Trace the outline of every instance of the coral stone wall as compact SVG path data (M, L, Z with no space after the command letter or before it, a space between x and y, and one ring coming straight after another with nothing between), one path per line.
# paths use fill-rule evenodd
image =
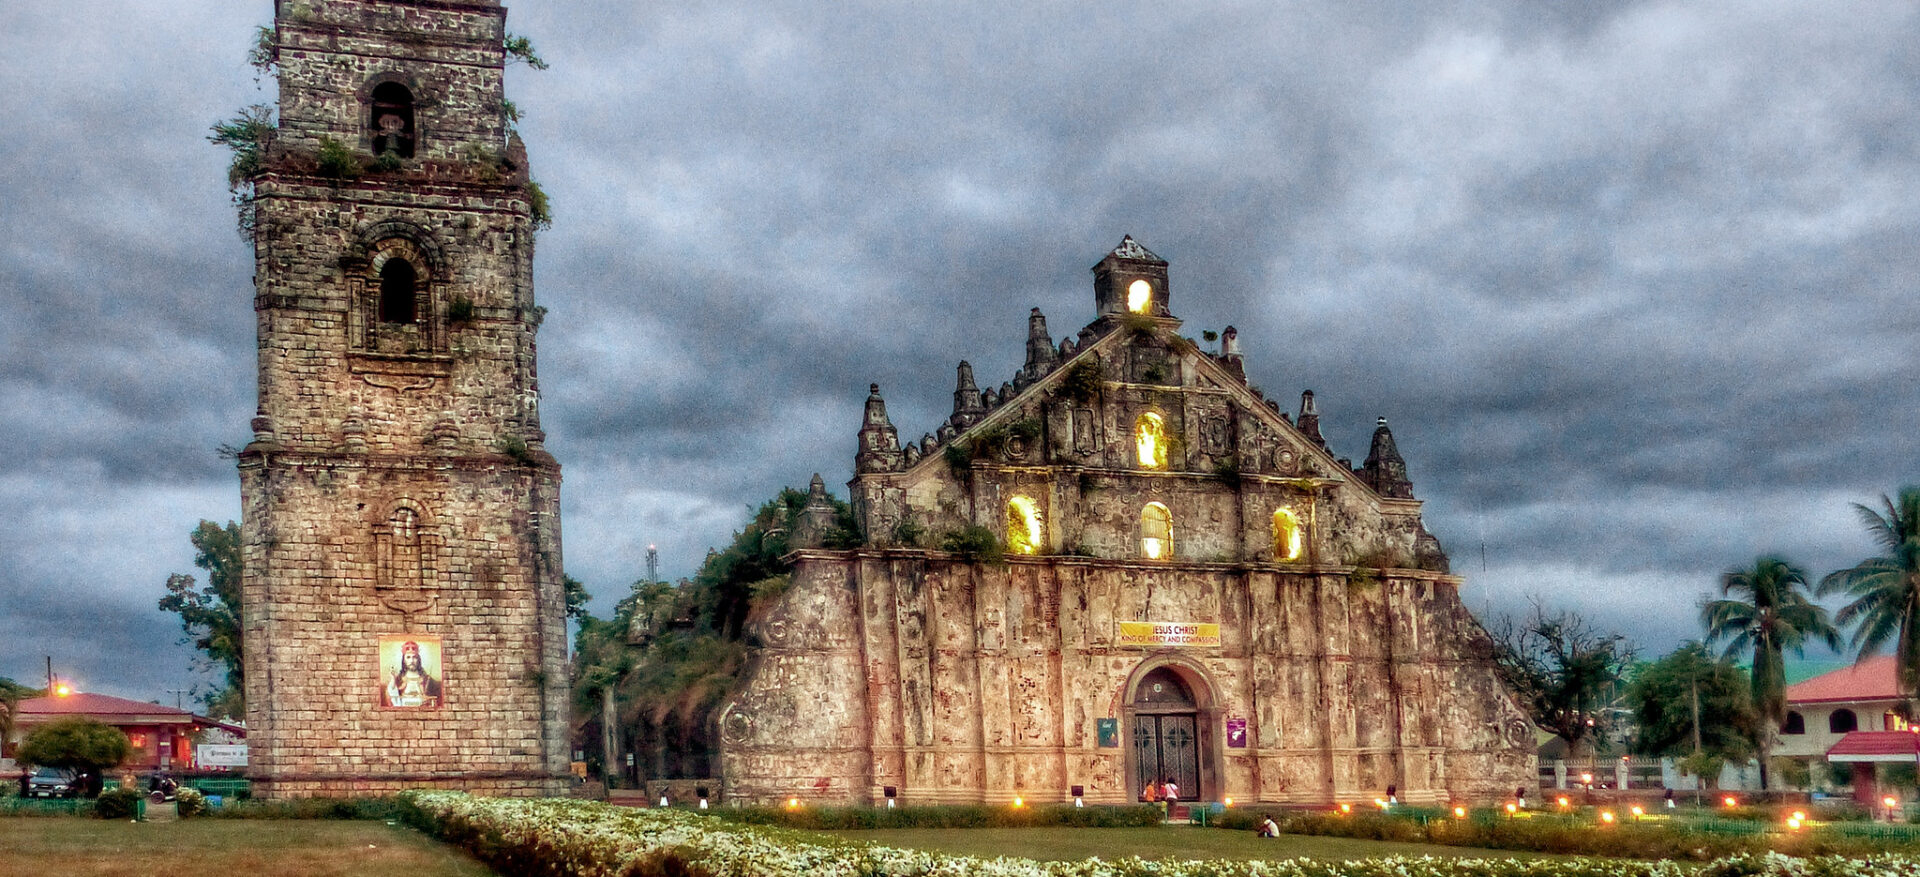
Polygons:
M1072 785L1083 785L1090 802L1132 801L1133 688L1150 668L1169 666L1196 691L1200 716L1200 796L1305 804L1371 799L1393 785L1403 801L1492 800L1534 777L1531 726L1493 674L1484 634L1460 605L1453 577L1410 570L1353 578L1342 568L1266 568L1219 564L1159 564L1058 557L1010 560L1003 566L969 563L934 552L892 550L801 553L791 588L754 633L763 642L742 693L719 717L728 800L767 803L789 799L874 802L892 785L906 804L1065 800ZM1118 621L1217 622L1220 644L1206 647L1125 646L1117 642ZM1101 747L1096 728L1102 718L1116 721L1118 745ZM1245 722L1246 746L1228 746L1228 721Z

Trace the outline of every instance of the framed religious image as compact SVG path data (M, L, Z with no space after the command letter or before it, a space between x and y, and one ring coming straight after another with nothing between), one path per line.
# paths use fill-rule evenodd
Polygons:
M444 667L440 636L388 635L379 638L380 673L379 677L380 703L383 708L437 710L442 706L444 695Z
M1096 726L1098 746L1102 748L1117 748L1119 744L1119 735L1118 722L1116 718L1097 718Z

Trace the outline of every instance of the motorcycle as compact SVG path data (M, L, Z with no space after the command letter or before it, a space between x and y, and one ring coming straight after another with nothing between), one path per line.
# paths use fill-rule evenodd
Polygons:
M169 776L157 775L150 780L150 791L149 800L154 804L160 804L176 800L178 783Z

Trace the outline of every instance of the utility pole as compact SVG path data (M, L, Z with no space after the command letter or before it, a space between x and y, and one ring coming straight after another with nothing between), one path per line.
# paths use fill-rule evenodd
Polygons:
M54 678L51 663L51 658L49 654L46 658L46 676L47 682L46 689L47 695L52 696L54 693Z
M1693 732L1693 750L1696 757L1701 753L1702 745L1697 669L1691 682L1691 701ZM1705 780L1704 776L1696 776L1696 806L1700 806L1702 799L1702 790Z
M182 696L191 690L188 689L165 689L166 693L171 693L176 695L176 708L184 710Z
M655 545L650 544L647 548L646 557L647 579L650 583L658 581L657 570L657 565L658 559L657 550Z

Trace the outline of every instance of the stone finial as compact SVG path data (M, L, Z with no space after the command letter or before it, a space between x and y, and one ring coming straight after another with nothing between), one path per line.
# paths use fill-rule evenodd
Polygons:
M1306 437L1323 450L1328 447L1319 427L1319 418L1313 392L1307 389L1302 394L1297 427Z
M858 449L856 455L856 473L894 471L900 468L901 455L897 433L888 416L878 383L870 385L870 395L866 401L862 427L858 435Z
M1243 383L1246 379L1243 357L1240 348L1237 329L1229 324L1221 333L1221 350L1220 361L1225 368Z
M1030 312L1026 362L1022 374L1030 380L1044 376L1056 366L1059 360L1059 353L1054 346L1047 325L1046 318L1039 307L1033 307Z
M1407 477L1406 464L1398 451L1385 417L1379 417L1373 436L1369 454L1359 471L1362 477L1383 497L1406 499L1413 498L1410 482Z
M253 441L260 443L273 443L275 439L273 421L264 410L258 410L256 414L250 421L250 426L253 432Z
M431 447L447 450L453 449L457 445L459 434L453 411L443 411L430 428L427 444Z
M341 427L344 449L350 453L365 453L368 447L366 437L367 430L364 421L364 411L359 405L350 406L348 416L343 421Z
M969 362L961 360L957 369L957 382L954 394L954 407L949 423L959 429L964 429L979 421L986 411L980 392L975 382L973 371Z
M823 544L826 534L833 528L837 514L819 473L814 473L809 486L808 500L799 517L790 546L798 548L815 548Z
M1414 560L1417 568L1445 573L1450 573L1450 561L1438 539L1425 528L1423 521L1417 521L1414 548Z

